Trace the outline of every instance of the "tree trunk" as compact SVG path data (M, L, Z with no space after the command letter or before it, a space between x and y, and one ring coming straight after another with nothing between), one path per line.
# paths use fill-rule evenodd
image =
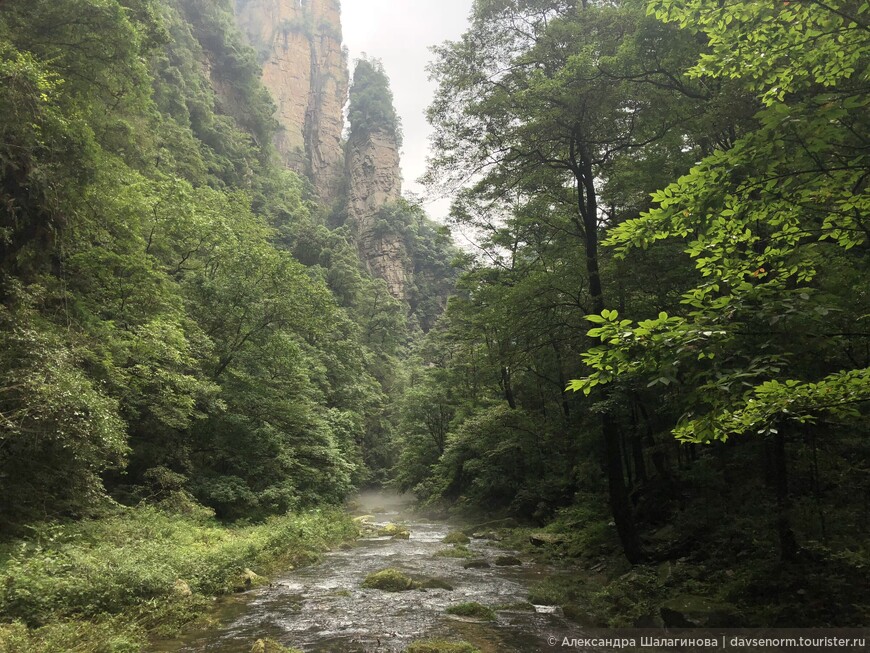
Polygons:
M624 553L630 563L637 564L646 559L638 535L623 474L619 427L610 409L601 415L605 468L608 479L609 504ZM586 266L593 311L599 314L606 308L598 260L598 208L590 153L586 151L583 143L577 143L577 152L571 153L580 157L575 171L578 199L578 210L583 222ZM605 386L600 400L608 403L611 395L610 386Z
M780 553L782 561L792 561L796 559L798 551L798 547L794 533L791 526L790 511L790 503L788 492L787 464L785 446L785 439L783 434L777 433L770 444L771 450L771 461L772 483L776 499L776 529L780 545Z

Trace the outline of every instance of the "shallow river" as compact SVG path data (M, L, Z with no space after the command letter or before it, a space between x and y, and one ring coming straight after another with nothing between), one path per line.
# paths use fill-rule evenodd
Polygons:
M484 652L532 653L555 650L546 643L550 636L577 635L578 627L569 625L554 608L536 605L536 610L499 610L497 621L485 623L445 614L446 607L471 600L491 607L528 601L528 588L544 578L556 575L558 571L526 560L522 566L464 569L465 560L434 556L437 551L446 547L441 540L457 526L416 516L402 499L378 493L361 496L359 514L373 514L372 524L402 523L411 533L409 540L394 540L388 537L369 537L358 540L352 548L328 553L320 563L273 579L272 584L244 595L228 598L217 607L220 626L173 642L163 642L154 649L155 653L182 652L250 653L253 642L266 636L309 653L381 653L402 651L410 642L419 639L457 639L473 643ZM387 567L397 568L413 577L433 577L447 581L455 590L435 589L394 593L361 588L366 575ZM509 553L487 540L474 539L469 545L476 558L494 559Z

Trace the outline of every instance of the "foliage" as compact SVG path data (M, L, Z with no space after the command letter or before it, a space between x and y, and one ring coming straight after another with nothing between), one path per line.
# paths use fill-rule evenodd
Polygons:
M362 59L356 62L350 93L350 110L348 117L351 132L356 138L365 139L378 132L382 132L393 138L397 145L401 145L401 126L393 104L393 98L388 79L381 62L377 60Z
M185 518L148 507L121 510L115 516L68 525L46 524L34 529L30 537L10 545L11 556L0 567L3 588L0 594L0 612L5 620L19 620L0 631L0 649L44 651L54 650L139 650L143 640L142 624L156 626L176 612L177 628L198 616L207 602L202 598L233 590L243 569L252 568L265 573L292 563L304 562L317 553L355 535L354 525L343 515L333 510L277 517L261 525L244 528L227 528L209 517ZM189 599L176 595L176 579L183 579L194 593ZM83 624L88 624L85 643L79 644L75 638L82 635ZM119 647L122 640L129 641L127 649Z

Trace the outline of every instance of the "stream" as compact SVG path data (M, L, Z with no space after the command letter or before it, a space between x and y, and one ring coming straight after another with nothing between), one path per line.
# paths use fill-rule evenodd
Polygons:
M523 565L472 569L464 569L466 560L433 555L448 546L441 542L448 532L461 526L414 515L409 500L384 493L365 493L358 498L356 515L373 515L369 522L379 527L391 523L400 523L411 532L408 540L372 536L359 539L352 547L325 554L322 562L272 579L271 585L223 600L216 607L219 625L207 631L197 631L178 640L157 644L153 653L249 653L256 639L267 637L310 653L398 653L414 640L429 639L467 640L484 652L530 653L554 650L546 643L549 636L577 635L578 627L565 621L556 607L544 606L499 610L493 623L445 614L448 606L471 601L491 607L527 602L529 586L564 572L523 559ZM445 581L455 588L392 592L361 588L365 576L390 566L416 578L434 577ZM473 539L468 546L475 556L493 562L496 557L512 554L488 540Z

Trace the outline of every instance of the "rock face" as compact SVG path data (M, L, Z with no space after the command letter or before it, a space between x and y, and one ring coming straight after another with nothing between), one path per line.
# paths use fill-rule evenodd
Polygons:
M379 214L401 198L400 154L395 136L379 130L361 135L351 134L347 149L347 176L349 185L348 220L355 230L361 255L373 275L385 280L391 295L400 300L407 300L406 287L412 272L409 268L408 255L401 236L378 228Z
M276 139L276 146L287 167L310 178L321 200L328 206L338 198L344 175L342 135L344 125L343 112L349 82L346 58L342 50L342 36L339 0L236 0L236 16L237 22L263 60L263 82L271 93L277 107L276 117L282 129Z

